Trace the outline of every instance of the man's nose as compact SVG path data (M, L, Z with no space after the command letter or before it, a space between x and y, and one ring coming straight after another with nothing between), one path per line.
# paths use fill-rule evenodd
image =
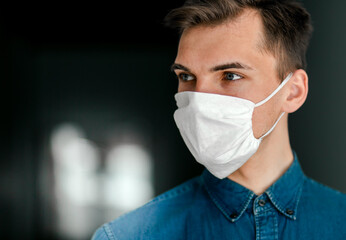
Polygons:
M212 81L205 79L199 79L196 81L195 90L197 92L210 93L214 93L218 90L217 89L215 85Z

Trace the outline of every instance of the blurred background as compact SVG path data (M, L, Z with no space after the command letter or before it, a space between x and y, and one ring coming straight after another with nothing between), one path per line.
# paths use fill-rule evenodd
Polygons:
M169 69L174 60L179 36L173 31L163 27L162 20L170 9L180 6L184 1L146 1L113 3L109 5L100 2L76 4L58 2L54 3L17 5L2 7L0 17L1 96L0 181L0 239L39 239L80 240L89 239L96 228L120 215L145 203L155 196L201 173L203 168L195 162L183 142L172 118L175 108L174 94L177 88L177 81ZM343 26L346 22L346 2L337 0L322 1L304 0L304 5L312 15L315 30L308 53L308 73L310 77L310 90L308 99L304 106L290 117L290 130L292 146L298 154L303 169L308 176L340 191L346 192L345 110L346 94L345 68L346 32Z

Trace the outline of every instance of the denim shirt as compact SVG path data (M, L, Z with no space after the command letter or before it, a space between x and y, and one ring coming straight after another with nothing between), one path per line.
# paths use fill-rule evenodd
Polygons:
M166 240L181 239L211 240L232 239L331 239L346 239L346 195L321 184L305 176L295 154L295 159L287 171L270 187L262 194L258 196L250 190L227 178L219 180L205 169L202 175L186 182L179 186L157 197L142 207L122 216L115 220L100 227L93 236L93 240L103 240L162 239Z

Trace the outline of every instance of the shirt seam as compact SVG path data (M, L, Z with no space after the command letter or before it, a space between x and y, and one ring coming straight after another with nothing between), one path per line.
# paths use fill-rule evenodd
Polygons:
M172 199L173 198L177 197L183 194L185 194L192 190L193 190L193 185L196 184L196 178L191 179L187 182L184 183L179 186L177 186L174 188L157 196L147 203L141 207L138 208L130 212L128 212L118 217L117 220L119 220L126 217L129 214L135 211L141 209L139 208L144 208L149 207L157 203L163 202L163 201Z
M205 183L204 186L204 187L207 192L209 196L212 200L212 201L226 217L226 218L232 222L234 221L228 216L228 215L224 209L213 196L210 192L207 186L206 185Z
M256 194L250 191L249 192L247 196L247 200L245 202L244 200L241 209L240 207L241 211L240 210L239 214L238 218L234 219L234 221L238 220L244 213L248 207L252 199L253 199L255 195Z
M223 206L222 201L223 200L218 200L218 198L214 196L208 187L207 184L203 178L203 185L205 189L212 201L216 206L226 217L226 218L232 222L234 222L238 220L243 214L245 211L251 200L255 194L250 191L249 192L246 198L246 201L244 201L240 208L236 209L238 215L235 219L231 218L227 212L230 212L229 208ZM221 203L221 204L219 203L220 201ZM240 209L240 212L239 210Z
M346 194L336 189L332 188L329 186L315 180L309 177L306 177L307 180L312 184L317 185L324 188L326 190L332 191L336 193L337 194L344 196L346 196Z
M303 178L294 197L293 201L295 202L294 209L295 210L294 215L290 215L286 213L283 207L280 202L277 201L276 198L274 198L271 191L266 191L266 192L270 199L274 204L279 211L284 215L294 220L296 220L297 210L299 201L300 201L302 189L304 185L305 179Z
M109 240L118 240L118 239L113 232L109 226L109 224L105 224L103 227L106 234Z
M196 184L196 178L192 179L191 178L190 182L186 183L160 195L156 197L147 203L146 206L149 206L153 204L174 198L179 196L183 194L185 194L189 192L193 189L193 185Z
M302 191L305 185L306 179L305 177L304 177L300 187L299 191L297 195L297 200L295 208L295 216L294 214L293 218L295 221L297 217L298 206L301 198Z

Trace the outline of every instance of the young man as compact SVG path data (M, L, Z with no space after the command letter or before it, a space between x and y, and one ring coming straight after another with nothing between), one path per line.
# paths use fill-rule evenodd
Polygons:
M172 68L179 80L178 92L175 97L178 105L174 118L184 140L196 160L207 168L202 175L187 182L159 196L144 206L101 227L94 235L94 239L264 239L346 239L346 195L315 182L303 174L297 157L290 147L287 122L288 114L294 112L302 106L306 99L308 91L308 77L305 71L305 54L311 33L310 16L296 1L272 0L188 0L183 7L173 10L166 18L167 24L180 30L181 34L177 56Z

